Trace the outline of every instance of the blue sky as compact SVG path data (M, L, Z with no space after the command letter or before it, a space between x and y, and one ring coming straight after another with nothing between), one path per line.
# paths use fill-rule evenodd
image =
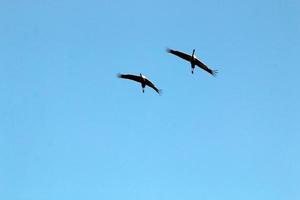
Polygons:
M29 1L1 0L0 8L0 198L16 200L104 199L109 200L170 200L194 199L211 200L277 200L300 199L300 122L299 62L300 42L300 2L295 0L233 1L158 1L99 1L93 0ZM198 68L191 75L189 63L164 52L167 47L190 53L195 47L197 56L210 67L219 71L218 77L214 78ZM164 92L161 97L148 87L143 95L139 85L130 81L117 79L116 73L146 74Z

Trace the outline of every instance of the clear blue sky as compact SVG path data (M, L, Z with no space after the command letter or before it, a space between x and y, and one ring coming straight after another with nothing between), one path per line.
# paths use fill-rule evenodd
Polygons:
M154 0L148 1L72 0L23 0L1 0L0 7L0 199L10 200L71 200L92 199L115 200L276 200L300 199L300 63L299 59L300 45L300 3L296 0L211 1L166 1ZM167 47L190 53L195 47L197 56L212 68L220 70L216 79L197 68L193 76L190 71L190 64L165 52ZM133 82L116 78L116 73L130 73L137 74L141 72L147 76L164 91L161 97L148 87L143 95L139 85Z

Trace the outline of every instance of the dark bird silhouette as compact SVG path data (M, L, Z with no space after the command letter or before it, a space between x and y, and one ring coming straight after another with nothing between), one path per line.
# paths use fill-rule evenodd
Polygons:
M161 90L160 90L149 80L143 75L142 76L141 72L139 76L128 74L118 74L117 76L120 78L127 79L139 82L140 83L141 83L143 94L144 92L145 85L146 86L148 86L152 88L159 94L161 94Z
M190 62L191 64L192 73L193 75L195 66L197 66L211 74L211 75L216 76L217 72L217 70L213 70L209 68L197 58L196 59L195 53L195 49L193 49L193 51L192 55L189 55L185 53L178 51L170 49L167 49L167 52L175 55L181 58Z

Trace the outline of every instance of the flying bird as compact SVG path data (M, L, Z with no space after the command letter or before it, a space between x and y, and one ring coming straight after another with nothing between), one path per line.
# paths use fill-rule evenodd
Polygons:
M143 75L142 76L141 72L139 76L135 75L127 74L118 74L117 76L120 78L127 79L139 82L140 83L141 83L143 94L144 92L145 85L146 86L148 86L155 90L158 94L161 94L161 90L160 90L149 80Z
M209 68L203 63L195 56L195 49L193 49L192 55L189 55L185 53L178 51L170 49L167 49L167 52L175 55L181 58L190 62L191 64L192 75L194 72L195 66L197 66L214 76L216 76L217 72L217 70L213 70Z

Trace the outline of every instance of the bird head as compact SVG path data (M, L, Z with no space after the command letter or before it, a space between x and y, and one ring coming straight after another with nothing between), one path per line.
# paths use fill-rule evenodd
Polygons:
M192 57L195 59L197 58L195 54L195 49L193 49Z
M140 73L140 77L143 79L146 79L146 75L145 77L142 73Z

